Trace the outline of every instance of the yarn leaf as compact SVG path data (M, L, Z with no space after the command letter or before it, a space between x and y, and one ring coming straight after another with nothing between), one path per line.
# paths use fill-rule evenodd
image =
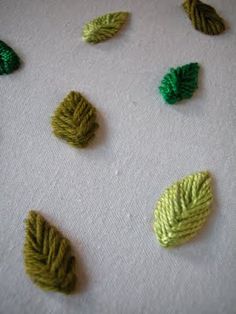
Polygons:
M188 16L192 23L193 27L197 30L202 32L208 35L217 35L222 33L225 29L224 21L223 20L217 13L215 9L211 6L204 3L199 0L185 0L183 4L183 7Z
M166 190L161 196L156 205L154 211L154 231L162 247L173 247L185 243L195 236L202 227L206 219L210 212L210 206L213 199L211 183L211 179L208 172L198 172L185 177L182 180L178 181L168 188Z
M69 241L65 238L52 226L38 213L34 211L30 211L26 221L26 230L24 248L24 257L25 271L36 285L46 291L53 291L68 294L74 290L76 282L75 267L75 259L71 254L71 249Z
M96 122L96 110L79 92L71 91L59 105L55 111L51 121L53 132L56 136L65 140L71 145L79 148L83 148L87 146L90 140L94 138L96 129L98 128L98 124Z
M12 48L2 41L0 41L0 75L9 74L19 68L20 64L20 60L19 58Z
M102 16L96 18L84 25L82 33L82 37L84 41L95 44L108 39L112 37L120 30L123 25L127 21L129 14L128 12L116 12L112 13L109 13Z
M172 105L182 100L191 98L194 92L198 86L198 81L199 63L190 63L176 68L171 68L169 72L165 75L161 82L161 85L159 86L159 90L164 99L167 103Z

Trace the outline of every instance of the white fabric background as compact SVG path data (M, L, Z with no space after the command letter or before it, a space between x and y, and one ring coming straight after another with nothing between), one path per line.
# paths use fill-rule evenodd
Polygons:
M14 48L24 62L22 68L14 74L0 78L0 110L1 124L0 137L1 163L0 288L0 314L45 314L49 313L116 314L229 314L236 313L235 297L236 293L236 213L235 187L236 175L235 157L236 151L236 35L236 0L208 0L228 22L230 29L223 35L216 37L206 36L194 30L180 7L181 1L165 0L67 0L0 0L0 38ZM162 249L157 242L151 227L154 204L163 190L169 185L183 176L199 170L210 170L214 178L215 201L213 213L202 233L193 242L173 250ZM24 273L22 251L24 236L24 220L30 208L38 210L70 239L79 262L78 271L81 292L69 297L52 293L46 293L35 287ZM92 145L84 150L76 150L51 135L50 118L56 106L70 90L80 91L95 105L99 113L100 128ZM157 85L169 68L193 61L200 62L199 88L192 99L177 106L167 106L156 92ZM81 29L84 23L101 14L125 9L133 13L130 21L121 34L111 40L95 46L84 43L81 39Z

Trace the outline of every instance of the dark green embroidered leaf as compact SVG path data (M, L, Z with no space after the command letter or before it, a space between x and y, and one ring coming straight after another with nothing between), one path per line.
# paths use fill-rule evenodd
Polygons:
M7 74L9 74L19 68L20 64L20 60L16 53L14 52L12 48L2 41L0 41L0 75Z
M198 63L192 63L179 67L175 68L171 68L170 71L164 77L159 88L160 92L165 100L168 104L174 104L179 101L186 99L191 98L194 92L198 86L198 77L199 67Z

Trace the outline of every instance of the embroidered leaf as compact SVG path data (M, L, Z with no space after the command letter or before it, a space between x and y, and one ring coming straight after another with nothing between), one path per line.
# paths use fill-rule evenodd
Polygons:
M30 211L26 223L26 231L24 247L24 263L26 272L35 284L44 290L54 291L68 294L72 292L75 286L76 278L74 270L75 266L75 259L71 254L71 248L68 240L61 235L54 227L49 225L45 219L39 214L34 211Z
M123 25L127 20L129 13L127 12L117 12L113 13L110 13L99 17L91 21L84 26L82 36L83 34L83 40L90 43L98 43L102 41L106 40L112 37L120 30Z
M19 68L20 64L20 60L19 58L12 48L2 41L0 41L0 75L13 73L12 72Z
M186 242L193 238L202 227L210 211L210 207L213 198L211 184L211 179L208 172L199 172L185 177L168 188L166 190L161 196L155 207L154 214L154 231L162 247L173 247Z
M71 91L57 108L54 113L51 123L52 125L53 131L56 136L65 140L71 145L79 148L83 148L87 146L90 140L94 138L96 129L98 128L98 124L96 122L96 110L81 94L77 92Z
M159 88L160 92L165 100L168 104L174 104L179 101L186 99L191 98L194 92L198 86L198 77L199 67L198 63L191 63L175 68L171 68L169 73L166 74L163 79Z
M185 0L183 4L183 7L188 16L192 23L193 27L197 30L202 32L208 35L217 35L221 33L225 30L225 27L223 19L219 16L214 8L204 3L199 0Z

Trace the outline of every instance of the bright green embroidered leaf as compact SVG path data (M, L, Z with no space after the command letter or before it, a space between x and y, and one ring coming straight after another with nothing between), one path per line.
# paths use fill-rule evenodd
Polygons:
M170 71L164 77L159 88L160 92L165 100L168 104L174 104L179 101L191 98L194 92L198 86L198 81L199 63L190 63L176 68L171 68Z
M104 41L112 37L120 30L123 25L127 20L129 13L127 12L116 12L114 13L110 13L99 17L95 19L84 25L82 34L83 36L83 40L87 42L94 43L98 43L102 41Z
M186 242L193 238L202 227L210 211L210 206L213 199L210 176L208 172L199 172L185 177L168 188L166 190L161 196L154 209L154 231L162 247L173 247Z

